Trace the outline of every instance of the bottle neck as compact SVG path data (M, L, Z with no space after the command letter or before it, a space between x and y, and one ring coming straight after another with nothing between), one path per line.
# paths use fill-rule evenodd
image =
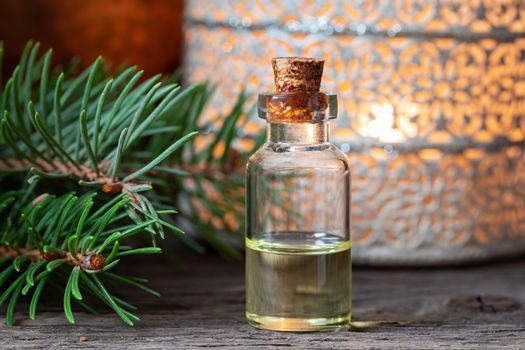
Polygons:
M299 145L312 145L325 143L329 142L329 124L326 120L314 123L295 123L273 122L268 122L267 127L267 141L271 143L283 143Z

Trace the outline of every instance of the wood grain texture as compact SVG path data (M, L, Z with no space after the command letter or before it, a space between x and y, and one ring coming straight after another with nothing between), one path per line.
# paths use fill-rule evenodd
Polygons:
M148 276L154 274L151 284L163 294L159 299L134 290L122 290L118 293L140 307L138 313L142 320L133 329L124 325L110 312L91 316L79 310L75 313L77 325L69 325L58 305L43 305L34 322L26 319L21 310L16 314L16 325L10 328L0 324L0 348L95 348L102 347L111 349L213 348L262 349L272 347L283 347L341 349L439 349L443 348L466 349L525 349L525 261L521 261L456 269L418 269L414 270L366 269L354 269L354 327L347 331L315 333L282 333L256 330L247 325L244 319L244 282L242 263L227 262L210 255L201 256L186 254L181 259L183 268L165 265L160 260L151 260L149 264L137 264L137 275Z

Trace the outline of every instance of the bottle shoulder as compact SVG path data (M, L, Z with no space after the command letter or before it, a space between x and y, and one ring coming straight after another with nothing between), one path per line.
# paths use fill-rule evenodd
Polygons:
M265 143L250 157L247 166L248 171L254 168L270 169L268 168L299 167L310 168L333 167L345 170L349 170L349 162L347 156L333 144L328 143L312 146L300 146L300 147L275 144L269 143Z

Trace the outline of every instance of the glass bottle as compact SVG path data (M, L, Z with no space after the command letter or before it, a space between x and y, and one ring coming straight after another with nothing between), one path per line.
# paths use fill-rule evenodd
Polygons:
M246 316L250 324L259 328L284 331L310 331L339 328L348 325L351 315L351 260L350 219L350 171L346 155L329 142L329 120L337 117L337 96L331 93L296 91L287 92L265 93L259 95L258 108L259 116L267 120L267 141L250 159L247 165L246 287Z

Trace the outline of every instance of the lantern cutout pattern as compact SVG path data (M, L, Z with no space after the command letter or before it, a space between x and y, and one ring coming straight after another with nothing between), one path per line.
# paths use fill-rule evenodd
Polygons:
M340 119L332 127L332 139L349 155L352 171L352 232L355 262L359 264L420 265L454 264L499 258L525 252L525 2L509 0L461 0L277 1L267 0L214 2L202 0L189 0L185 15L185 78L190 83L217 77L221 79L211 105L206 112L209 118L216 118L231 107L242 88L255 95L272 87L269 59L276 56L301 56L322 57L326 60L323 90L338 91ZM241 132L247 139L263 130L255 115Z

